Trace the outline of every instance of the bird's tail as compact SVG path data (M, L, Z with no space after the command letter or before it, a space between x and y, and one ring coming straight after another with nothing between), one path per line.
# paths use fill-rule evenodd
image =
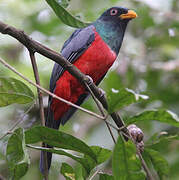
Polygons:
M47 156L47 164L48 170L50 169L52 157L52 153L43 151L41 151L40 158L39 168L42 174L45 174L45 167L46 165L45 158L43 157ZM57 129L58 131L60 124L60 118L58 121L54 120L53 113L51 110L50 105L50 104L49 102L48 108L48 112L45 126L50 128ZM50 146L47 144L45 144L44 147L48 148L52 148L52 146Z
M63 126L70 118L75 112L77 109L73 107L72 107L66 112L64 116L57 120L54 120L53 112L52 111L50 107L51 101L51 97L49 97L48 112L45 126L51 128L58 130L61 123ZM44 158L45 160L44 156L46 154L42 151L41 151L39 167L42 174L45 174L45 163ZM48 170L50 169L52 157L52 153L48 152L46 153L47 155L47 164ZM86 99L87 95L88 94L84 94L80 96L79 99L76 104L79 105ZM51 148L53 147L46 144L46 146L44 147Z
M52 153L43 151L41 151L40 157L40 161L39 165L40 171L42 174L45 174L45 166L46 166L45 162L44 158L45 160L44 156L47 156L47 163L48 171L51 165L52 155ZM49 148L53 148L51 146L48 145L45 147Z

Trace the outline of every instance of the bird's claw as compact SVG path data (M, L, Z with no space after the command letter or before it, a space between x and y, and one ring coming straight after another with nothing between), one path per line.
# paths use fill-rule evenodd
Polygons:
M89 86L93 83L94 83L93 79L88 75L86 75L86 76L88 80L88 84ZM99 88L98 88L102 97L103 96L105 95L105 91L103 89Z
M86 75L86 76L88 80L88 85L90 86L93 82L92 76L91 78L89 75Z

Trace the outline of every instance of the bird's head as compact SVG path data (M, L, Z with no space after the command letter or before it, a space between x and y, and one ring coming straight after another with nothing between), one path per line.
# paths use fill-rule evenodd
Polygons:
M99 20L103 21L112 22L116 24L116 25L120 23L124 23L122 22L126 23L130 21L132 19L136 18L137 16L137 14L132 10L130 10L126 8L120 7L113 7L107 10L100 16Z
M137 17L137 14L132 10L126 9L128 8L118 7L112 7L104 12L97 20L93 23L96 28L97 31L106 43L118 54L120 48L122 43L126 27L129 21Z

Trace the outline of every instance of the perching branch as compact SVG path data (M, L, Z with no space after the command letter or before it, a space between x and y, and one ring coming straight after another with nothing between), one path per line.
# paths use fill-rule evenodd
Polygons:
M7 63L2 59L0 57L0 63L1 63L9 69L15 73L23 79L32 85L36 87L45 93L63 102L80 110L93 116L101 119L103 119L105 118L93 112L81 107L66 100L58 96L57 96L44 88L35 83L31 80L29 79L19 72L14 68Z
M96 97L101 103L105 109L109 109L108 108L106 99L104 95L98 88L94 83L91 83L90 79L86 76L77 68L58 53L50 49L34 40L24 33L24 31L19 30L0 21L0 32L4 34L7 34L13 37L23 44L28 50L35 53L36 52L54 61L60 65L72 75L77 78L80 83L84 85L85 85L85 81L88 84L93 93ZM119 128L123 127L122 130L123 131L127 132L127 130L124 124L121 120L121 118L116 114L118 113L114 113L113 112L112 117L115 122L119 122L116 124Z
M87 83L85 83L86 86L88 90L93 98L93 99L95 102L102 115L102 116L106 117L105 120L106 120L108 116L106 115L105 114L103 107L101 105L98 100L93 93ZM114 144L116 144L116 140L115 139L112 131L108 123L106 121L105 123L108 129L113 140Z
M1 63L6 67L15 73L23 79L32 85L36 87L42 91L43 92L53 97L54 98L55 98L78 109L79 110L80 110L88 114L98 118L102 120L103 120L109 124L110 126L118 131L119 129L112 124L106 120L105 119L105 117L99 115L82 107L72 103L58 96L57 96L53 93L52 93L44 88L35 83L31 80L29 79L19 72L14 68L4 61L4 60L0 58L0 63Z

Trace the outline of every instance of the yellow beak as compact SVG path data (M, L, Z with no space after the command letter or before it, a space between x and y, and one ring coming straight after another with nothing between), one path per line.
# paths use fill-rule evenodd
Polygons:
M137 17L137 14L132 10L128 10L128 13L124 14L121 14L119 17L122 19L133 19Z

